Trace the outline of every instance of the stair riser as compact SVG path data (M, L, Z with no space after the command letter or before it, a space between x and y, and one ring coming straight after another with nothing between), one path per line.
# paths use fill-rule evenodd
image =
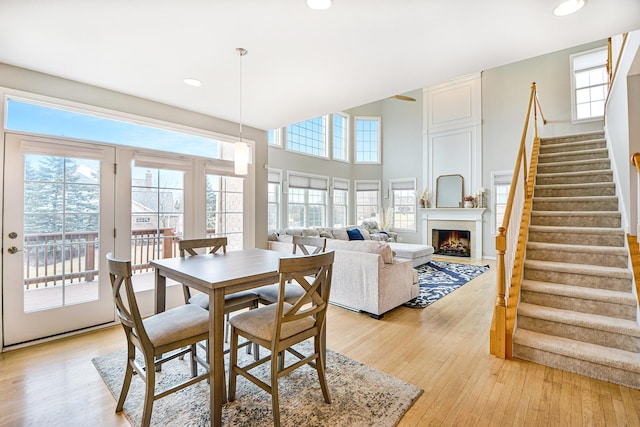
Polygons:
M606 150L597 150L599 151L592 152L588 151L584 152L579 151L573 152L569 152L564 154L556 153L552 155L541 155L539 158L539 165L545 165L557 162L576 161L585 160L604 159L604 160L608 159L608 154Z
M539 201L534 198L533 203L533 210L540 211L617 211L618 207L617 199L613 200L593 201L583 201L579 199L574 201Z
M518 328L525 329L532 331L571 339L619 349L634 352L640 352L640 338L624 334L581 326L573 325L550 320L518 315Z
M576 217L554 216L542 216L532 215L531 222L532 225L550 226L599 227L612 228L621 228L621 216L607 216L603 217L597 216L584 216Z
M537 169L538 173L546 174L553 173L576 172L587 171L602 170L606 170L610 169L610 160L603 161L591 162L583 162L572 164L539 164Z
M640 388L640 374L628 371L581 360L520 345L515 343L513 347L513 353L514 357L582 375L637 389Z
M596 265L611 267L623 268L628 267L628 259L627 255L619 255L600 253L572 252L568 251L552 251L548 249L537 249L527 248L526 254L526 258L532 260L563 262L575 264Z
M595 183L600 182L612 182L613 179L612 172L605 172L603 173L599 173L571 175L568 176L564 175L538 176L536 178L536 184L542 185L565 184Z
M600 196L616 196L615 187L613 185L605 187L600 187L572 188L536 188L534 194L535 197L577 197Z
M575 298L558 295L547 294L536 292L532 292L523 289L521 292L521 301L532 304L584 313L593 314L629 320L635 320L636 316L636 306L627 306L616 303ZM578 338L571 337L573 340Z
M529 235L529 241L537 242L566 244L568 242L574 242L581 245L624 247L624 234L589 234L566 232L543 232L530 230Z
M584 287L600 289L605 289L626 292L632 292L632 283L631 278L608 277L604 276L589 275L534 269L525 267L524 274L524 278L530 280Z
M545 138L541 139L541 145L546 146L568 143L573 142L585 142L600 141L604 141L604 132L597 132L587 135L570 135L558 137L549 138Z
M540 154L547 154L563 152L579 151L580 149L585 150L590 150L606 148L606 143L603 139L594 141L571 145L555 144L546 144L540 146Z

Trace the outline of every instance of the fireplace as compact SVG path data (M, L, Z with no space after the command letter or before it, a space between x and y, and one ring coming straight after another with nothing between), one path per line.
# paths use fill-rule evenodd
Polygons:
M469 230L454 230L432 229L432 242L434 249L434 254L450 256L465 257L471 257L471 234Z

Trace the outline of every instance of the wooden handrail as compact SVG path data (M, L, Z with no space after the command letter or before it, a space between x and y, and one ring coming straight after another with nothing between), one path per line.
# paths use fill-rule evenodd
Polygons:
M496 238L496 297L490 335L490 352L497 357L505 359L512 356L512 338L520 284L524 262L524 253L526 242L532 202L534 178L537 165L537 156L540 138L538 132L538 112L544 125L546 123L537 94L536 82L532 82L530 97L515 165L510 187L508 199L502 224L499 228ZM526 143L530 120L533 114L534 132L531 161L528 169L527 162ZM510 227L511 218L519 219L519 227L515 229ZM522 193L518 194L521 189Z

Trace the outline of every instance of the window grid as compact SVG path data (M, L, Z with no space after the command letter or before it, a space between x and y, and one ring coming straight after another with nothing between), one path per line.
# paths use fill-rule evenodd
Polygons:
M412 230L416 230L416 205L415 188L412 190L393 190L392 192L394 212L393 221L395 229Z
M575 72L575 80L576 117L578 120L604 116L604 106L606 97L607 85L607 75L605 66L602 66Z
M380 148L380 118L364 118L360 117L355 119L355 140L356 162L359 163L380 163L380 156L379 152Z
M348 225L348 190L334 190L333 203L333 227L343 227Z
M326 223L326 210L327 190L320 190L297 188L289 188L288 199L288 227L293 228L324 227Z
M206 229L207 237L220 236L226 236L228 240L227 248L230 250L239 250L243 248L243 179L235 177L223 176L207 174L206 181Z
M347 130L347 116L336 112L333 116L333 158L336 160L348 161L347 149L348 147Z
M280 229L280 199L281 187L279 183L268 183L268 230L273 231Z
M268 144L271 145L275 146L280 147L282 146L281 137L281 130L279 129L268 130Z
M378 221L377 215L379 196L379 190L361 190L356 192L356 216L359 225L364 220L372 219Z
M322 157L327 157L327 153L326 142L327 138L326 125L326 115L287 126L287 148L290 150L304 153Z
M498 232L498 228L502 226L506 209L510 188L510 184L494 184L495 204L494 209L495 215L496 227L495 231Z

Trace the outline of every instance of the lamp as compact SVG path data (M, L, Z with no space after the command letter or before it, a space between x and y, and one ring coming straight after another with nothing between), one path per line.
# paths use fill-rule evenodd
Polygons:
M307 3L308 7L314 10L325 10L331 7L332 3L332 0L307 0Z
M572 14L576 12L582 8L586 4L586 0L560 0L557 4L554 9L554 14L557 16L564 16Z
M234 171L236 175L245 175L248 173L249 151L249 147L247 143L243 142L242 135L242 58L249 52L243 48L235 48L240 57L239 78L239 141L234 144Z

